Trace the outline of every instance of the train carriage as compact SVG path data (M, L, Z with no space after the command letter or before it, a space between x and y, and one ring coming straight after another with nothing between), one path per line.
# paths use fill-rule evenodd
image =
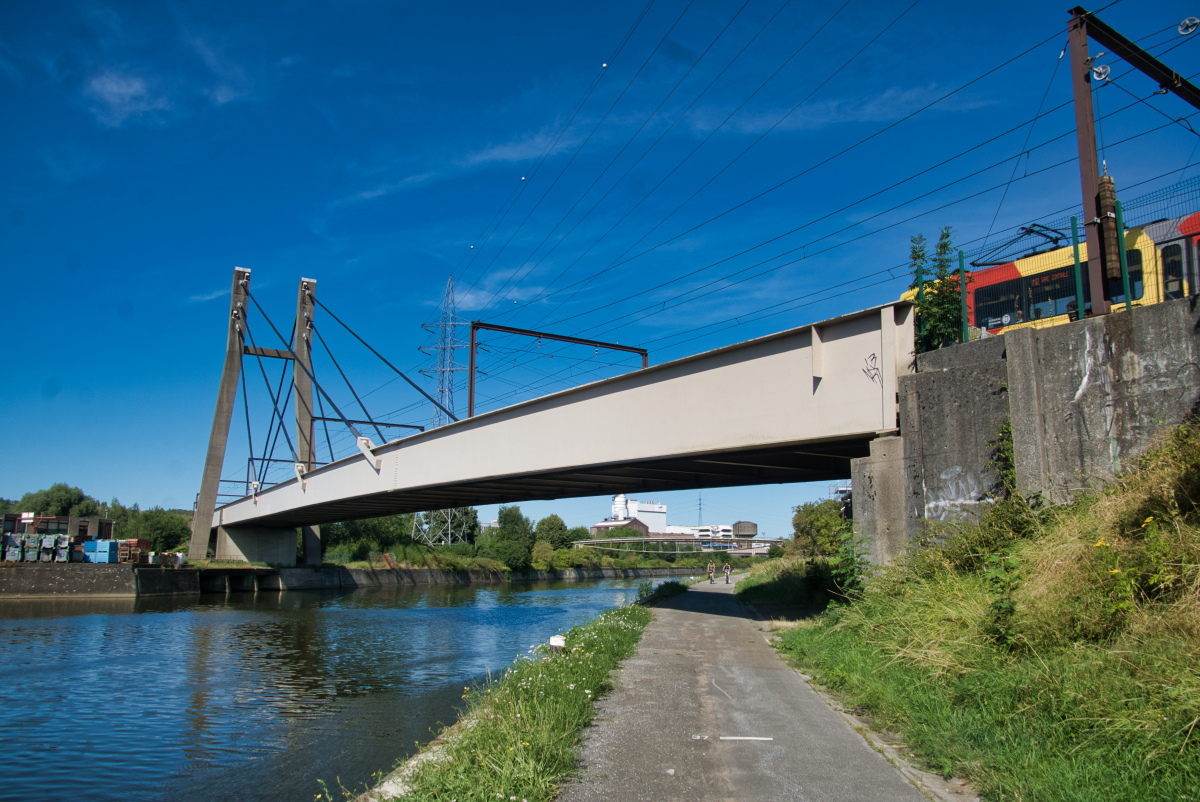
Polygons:
M1074 270L1074 254L1068 234L1047 229L1041 235L1054 247L1013 261L982 267L968 274L967 310L969 324L989 336L1000 334L1009 329L1028 327L1040 328L1068 322L1076 317L1076 288ZM1147 305L1184 297L1200 290L1198 247L1200 240L1200 212L1181 217L1162 220L1126 230L1125 241L1132 301L1136 305ZM1126 303L1121 278L1109 279L1108 297L1114 305ZM1084 299L1090 296L1086 242L1080 242L1080 255ZM910 290L902 296L905 300L915 300L916 290ZM1092 306L1085 302L1085 313Z

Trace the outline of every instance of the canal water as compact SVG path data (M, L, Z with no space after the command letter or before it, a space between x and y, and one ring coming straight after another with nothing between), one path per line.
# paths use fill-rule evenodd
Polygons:
M293 592L165 599L0 603L0 748L3 754L0 800L74 800L167 801L313 800L323 780L335 799L339 785L358 791L378 772L386 772L455 719L464 685L481 681L549 637L636 598L636 579L459 587L414 587L341 593Z

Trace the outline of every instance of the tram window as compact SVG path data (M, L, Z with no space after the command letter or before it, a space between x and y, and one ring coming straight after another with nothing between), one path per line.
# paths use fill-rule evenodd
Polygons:
M1023 280L1019 278L1001 282L974 290L974 311L975 325L982 328L992 329L1018 322L1018 316L1023 316Z
M1178 299L1184 297L1183 276L1183 256L1182 245L1174 244L1162 248L1163 276L1164 300Z
M1073 273L1072 269L1060 268L1028 277L1029 291L1029 305L1026 315L1026 319L1033 320L1051 317L1067 313L1069 303L1074 310L1075 291Z
M1134 300L1140 300L1144 293L1144 286L1142 264L1142 254L1140 250L1131 249L1126 251L1129 282ZM1118 277L1109 279L1109 292L1112 303L1125 303L1125 297L1122 279Z

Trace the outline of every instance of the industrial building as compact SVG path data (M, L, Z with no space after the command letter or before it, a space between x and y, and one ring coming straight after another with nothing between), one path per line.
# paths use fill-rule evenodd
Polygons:
M666 524L667 506L653 502L641 502L620 494L613 497L612 517L592 526L589 530L593 536L603 536L615 528L628 527L650 537L659 536L711 538L754 537L758 534L757 524L747 521L739 521L731 526L720 524L692 526L672 526Z
M2 518L2 534L27 534L81 536L93 539L108 539L112 537L114 521L110 519L63 516L40 516L33 513L3 513Z

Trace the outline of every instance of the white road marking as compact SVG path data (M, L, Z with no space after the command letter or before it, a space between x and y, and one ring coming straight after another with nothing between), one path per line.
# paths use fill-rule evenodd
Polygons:
M715 679L711 681L714 687L715 687L724 694L732 701L732 697L715 683Z
M763 737L741 736L720 736L720 740L725 741L774 741L773 737Z

